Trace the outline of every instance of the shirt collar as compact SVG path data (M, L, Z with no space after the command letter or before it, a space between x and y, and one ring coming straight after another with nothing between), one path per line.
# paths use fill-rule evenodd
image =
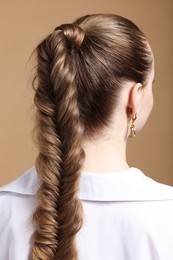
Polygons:
M159 183L148 177L141 171L139 169L132 167L127 170L120 172L96 173L92 172L82 172L80 178L80 182L78 194L79 199L85 200L104 201L132 201L165 200L173 200L173 187L163 184ZM25 195L35 195L40 185L40 182L37 176L35 167L32 167L16 179L13 181L1 187L0 188L0 192L12 192Z

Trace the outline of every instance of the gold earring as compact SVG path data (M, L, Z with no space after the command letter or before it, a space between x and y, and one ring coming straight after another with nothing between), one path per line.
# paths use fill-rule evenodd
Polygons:
M132 123L130 129L130 133L129 137L135 137L136 134L135 127L134 121L135 122L137 118L137 112L134 117L132 119Z

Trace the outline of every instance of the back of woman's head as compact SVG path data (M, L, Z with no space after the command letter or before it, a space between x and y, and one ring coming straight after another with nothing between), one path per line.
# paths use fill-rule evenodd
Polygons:
M119 95L125 82L130 80L141 83L144 87L151 69L152 59L151 51L143 33L131 21L116 15L95 14L82 17L71 24L64 24L59 26L36 47L37 60L36 76L33 82L35 93L34 101L37 109L36 116L36 123L37 143L39 151L35 166L41 183L37 196L39 204L33 216L35 227L33 239L32 259L59 259L63 260L72 259L77 260L77 249L75 243L75 236L82 226L82 205L77 196L80 175L85 157L82 143L85 138L93 137L100 133L104 127L109 125L113 113L119 101Z

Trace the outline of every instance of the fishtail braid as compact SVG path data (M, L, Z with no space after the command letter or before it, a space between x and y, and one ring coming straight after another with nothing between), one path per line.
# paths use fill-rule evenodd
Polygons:
M78 48L84 38L84 33L82 29L72 24L67 24L56 28L54 32L41 42L36 49L37 57L37 72L33 84L35 91L34 102L37 109L35 131L37 135L39 153L37 157L35 165L38 176L41 182L41 185L37 193L39 205L33 215L33 220L35 227L35 231L33 237L32 259L37 260L37 259L50 260L56 259L63 260L77 260L77 251L75 243L75 235L82 226L82 205L77 196L80 173L84 161L85 155L82 146L82 138L83 128L80 119L75 81L76 72L75 55L75 48Z

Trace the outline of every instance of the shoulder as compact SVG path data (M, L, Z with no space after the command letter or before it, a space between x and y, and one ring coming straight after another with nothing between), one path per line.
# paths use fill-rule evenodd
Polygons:
M173 200L173 187L165 184L160 183L147 176L140 170L134 167L132 167L126 171L120 172L113 172L102 174L104 173L97 173L83 172L81 175L80 183L79 198L84 200L107 201L154 201Z
M25 172L20 176L11 182L5 185L0 187L0 248L3 248L0 251L0 259L9 259L10 256L12 256L16 259L28 259L29 255L32 233L33 235L34 227L32 221L32 217L34 212L38 205L35 194L38 188L39 184L38 178L34 166Z
M29 199L35 196L40 184L39 180L36 173L35 167L32 167L19 176L19 177L12 181L0 187L0 211L2 207L8 207L6 206L12 204L14 200L18 199L19 200L25 199Z
M143 172L136 168L133 168L134 172L135 174L136 172L136 186L139 193L140 194L145 197L151 200L168 200L173 201L173 188L172 186L161 183L160 183L144 174Z
M38 205L35 194L39 184L37 176L34 167L29 169L16 179L0 188L0 247L4 249L0 251L0 259L8 259L10 254L16 259L28 259L28 255L30 248L31 238L34 228L32 222L32 216L34 211Z
M15 224L15 226L20 225L28 219L30 218L30 217L37 205L36 197L35 195L39 185L38 177L37 177L34 166L25 172L20 176L11 182L6 184L6 185L0 187L0 214L1 218L0 225L0 232L1 234L2 230L6 230Z
M125 178L126 180L123 184L128 195L133 198L137 201L159 201L168 200L173 201L173 188L172 186L157 182L157 181L146 175L140 170L137 168L131 168L131 171L127 178Z
M12 193L24 195L35 195L38 188L40 184L36 172L35 167L33 167L24 172L24 173L14 180L0 187L0 197L3 197L3 198L0 199L4 199L4 197L3 195L9 195L9 197Z

